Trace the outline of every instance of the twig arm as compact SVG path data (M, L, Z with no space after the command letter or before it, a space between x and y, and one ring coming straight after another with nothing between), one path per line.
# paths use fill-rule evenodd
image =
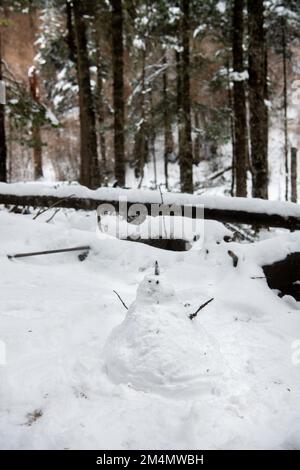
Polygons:
M118 293L118 292L114 290L112 291L116 294L120 301L123 305L126 310L128 310L128 308L124 301L123 301L121 297Z
M198 313L214 300L214 298L212 298L200 306L196 312L192 314L189 315L190 320L193 320L196 316L197 318Z

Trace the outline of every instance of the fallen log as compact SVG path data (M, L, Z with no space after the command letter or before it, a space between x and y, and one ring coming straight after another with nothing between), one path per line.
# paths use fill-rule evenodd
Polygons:
M199 218L198 208L204 205L204 219L215 220L226 223L241 224L254 226L283 228L291 230L300 230L300 207L292 203L276 203L254 199L192 196L178 194L166 193L164 197L165 206L175 205L184 217ZM128 211L133 205L142 204L151 215L152 206L161 202L159 196L153 191L116 190L109 188L105 188L94 191L85 188L80 192L81 196L71 187L69 195L66 188L56 190L50 187L47 194L38 194L38 188L36 194L28 194L28 188L24 195L18 194L13 194L14 183L9 193L10 185L0 184L0 204L15 206L44 207L50 206L80 210L96 210L101 204L110 204L118 213L120 204L119 197L127 198ZM189 213L184 214L184 207L192 207ZM7 189L1 193L3 186ZM175 215L171 211L170 216ZM74 193L73 197L69 196Z
M133 239L127 238L127 241L131 241L140 243L160 249L166 250L169 251L173 251L182 252L187 251L191 248L191 244L187 241L182 239L150 239L152 238L146 239L139 239L135 240Z

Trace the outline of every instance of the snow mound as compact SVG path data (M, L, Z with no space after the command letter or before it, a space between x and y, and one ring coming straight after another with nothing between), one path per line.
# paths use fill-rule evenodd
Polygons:
M123 322L113 330L104 347L104 357L106 370L112 382L129 384L138 390L162 392L182 392L217 393L224 367L217 345L200 324L198 319L191 321L184 311L184 307L178 302L173 288L160 276L146 276L139 286L137 292L136 301L131 305Z

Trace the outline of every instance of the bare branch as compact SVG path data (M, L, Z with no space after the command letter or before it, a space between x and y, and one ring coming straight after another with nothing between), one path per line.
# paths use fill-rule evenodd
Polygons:
M114 290L112 291L116 294L120 301L122 303L126 310L128 310L128 308L126 304L124 302L121 297L118 293L118 292Z
M71 194L71 195L65 198L59 200L49 206L48 208L40 209L37 213L33 218L33 220L36 220L38 217L52 208L57 207L55 206L60 206L60 204L64 201L69 199L75 196L75 194ZM50 219L46 222L48 222L52 219ZM56 214L57 213L53 214L56 215Z
M192 314L189 315L190 320L193 320L196 316L197 318L198 313L214 300L214 298L212 298L200 306L196 312Z

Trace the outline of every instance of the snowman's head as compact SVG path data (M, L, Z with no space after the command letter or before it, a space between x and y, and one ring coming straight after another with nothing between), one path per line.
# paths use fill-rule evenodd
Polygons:
M174 289L160 276L146 276L139 286L137 290L137 296L136 301L141 302L153 303L157 304L172 300L175 295Z

